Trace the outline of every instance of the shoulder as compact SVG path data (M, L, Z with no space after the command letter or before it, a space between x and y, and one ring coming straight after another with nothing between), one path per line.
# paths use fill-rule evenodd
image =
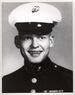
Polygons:
M24 71L24 66L14 72L7 75L3 76L2 81L3 81L15 78L22 76L22 75Z
M50 73L51 72L60 73L66 76L70 76L69 77L73 75L73 71L69 69L68 69L65 67L61 66L56 63L55 63L51 60L48 58L47 63L47 67Z
M57 72L59 72L64 75L70 77L72 77L73 73L73 71L64 67L57 65Z
M17 90L17 89L20 85L21 81L22 82L21 86L23 83L23 81L24 77L23 79L24 75L23 77L24 70L22 66L21 68L14 72L3 77L2 80L2 92L4 93L8 92L12 92L16 90Z
M57 73L68 77L72 77L73 75L73 71L64 67L59 65L55 63L52 63L52 68L53 72L57 72Z
M72 77L73 73L73 71L69 69L59 66L58 67L58 71L59 71L64 74L70 77Z

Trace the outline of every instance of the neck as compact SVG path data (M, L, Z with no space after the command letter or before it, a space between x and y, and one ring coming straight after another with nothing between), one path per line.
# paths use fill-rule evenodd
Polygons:
M43 68L44 70L47 66L48 68L48 63L50 63L51 62L49 58L48 57L46 58L40 63L32 63L27 60L25 60L25 69L30 72L34 72L34 73L41 70L38 69L42 68L41 69Z

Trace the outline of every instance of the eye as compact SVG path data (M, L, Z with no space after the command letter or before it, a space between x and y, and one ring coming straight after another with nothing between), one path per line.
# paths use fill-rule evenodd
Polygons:
M46 37L45 36L41 36L38 38L42 39L46 39Z
M31 36L23 36L23 40L31 40L32 39Z
M31 39L31 37L27 36L24 38L28 40L29 39Z

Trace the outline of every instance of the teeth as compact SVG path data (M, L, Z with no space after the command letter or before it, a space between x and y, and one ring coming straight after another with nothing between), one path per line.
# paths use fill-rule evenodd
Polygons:
M27 51L29 52L31 56L37 57L42 51Z
M29 53L41 53L41 51L29 51Z

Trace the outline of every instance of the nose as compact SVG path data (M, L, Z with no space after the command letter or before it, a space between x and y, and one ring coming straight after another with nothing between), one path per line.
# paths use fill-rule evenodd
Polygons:
M32 45L30 45L34 48L37 48L38 46L38 42L37 37L33 37L32 41Z

